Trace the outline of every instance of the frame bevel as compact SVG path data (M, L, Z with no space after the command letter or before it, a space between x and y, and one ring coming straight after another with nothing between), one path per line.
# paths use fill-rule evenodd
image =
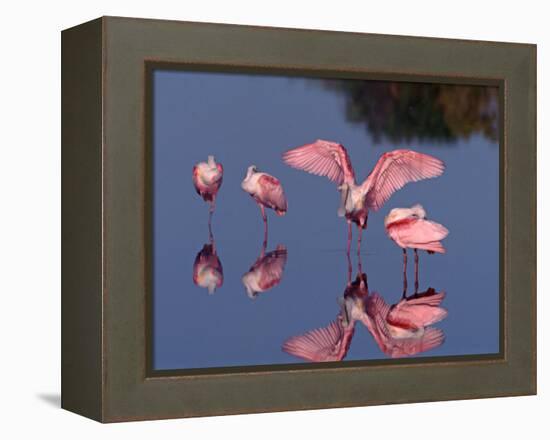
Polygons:
M86 148L102 158L88 171L101 190L100 216L89 220L91 228L100 228L102 236L92 243L101 249L101 264L90 268L101 284L91 284L85 277L77 287L63 285L63 307L76 315L64 313L63 338L76 331L84 312L85 288L93 290L92 299L100 304L87 319L99 328L101 339L98 346L96 330L78 333L84 342L97 341L87 349L73 354L74 347L63 346L63 356L87 356L100 366L100 383L90 371L83 378L94 392L79 397L78 392L64 388L64 396L83 401L92 396L100 396L100 410L85 411L77 405L62 406L104 422L273 411L532 394L536 392L536 192L536 46L531 45L225 25L105 17L92 23L100 37L100 55L94 59L101 74L99 81L100 96L90 95L87 102L76 103L75 90L62 83L68 94L62 118L69 122L68 111L77 109L94 123L92 137L74 122L63 127L75 138L63 138L64 172L67 164L85 167L67 152L87 135ZM372 78L418 80L465 83L494 81L502 90L501 144L501 252L504 340L504 358L485 357L464 361L422 359L370 362L368 366L304 365L265 369L243 368L241 372L211 372L207 375L150 377L145 368L148 271L147 254L147 214L148 180L145 93L146 66L161 62L203 66L278 71L334 72ZM88 261L91 257L82 240L72 256L81 260L63 260L63 272L73 271L78 261ZM65 53L67 76L75 75L82 57ZM64 196L63 202L71 202L63 216L64 225L71 226L78 204ZM64 31L67 40L74 39L74 45L83 44L83 31ZM63 373L74 381L83 370L82 366L68 366ZM72 175L65 186L79 182ZM70 293L77 299L66 300ZM63 235L64 243L72 238Z

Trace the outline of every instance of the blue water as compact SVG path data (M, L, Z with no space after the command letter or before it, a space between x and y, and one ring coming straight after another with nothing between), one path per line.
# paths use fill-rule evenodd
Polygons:
M336 215L339 197L334 184L325 178L289 168L279 159L282 151L320 138L338 141L347 146L358 180L364 180L383 152L398 148L410 148L439 157L448 165L443 177L411 184L396 193L379 212L371 212L362 247L363 270L367 273L370 291L380 293L389 304L399 301L402 291L402 252L385 234L382 221L391 208L422 203L430 218L445 225L451 231L445 242L447 255L420 255L420 291L430 287L448 293L443 305L449 312L447 319L435 325L445 331L446 343L419 356L437 356L498 353L499 349L499 226L498 144L479 134L452 143L429 141L390 144L384 141L374 143L364 125L347 121L343 94L320 85L321 80L270 76L156 70L153 75L154 165L153 194L154 201L153 292L153 366L156 370L291 363L304 361L283 352L280 347L287 338L330 323L340 310L337 301L347 284L346 223ZM251 300L247 295L240 279L260 254L264 228L256 203L239 188L247 167L252 164L281 179L289 204L287 216L277 217L269 211L269 251L281 244L288 249L288 260L281 284ZM211 154L224 165L224 179L213 220L213 232L224 275L223 285L212 295L192 283L192 268L196 255L208 240L208 208L194 190L191 180L191 167ZM358 325L346 360L385 359L365 327ZM409 294L412 287L414 264L409 264ZM354 242L352 252L355 277L357 261Z

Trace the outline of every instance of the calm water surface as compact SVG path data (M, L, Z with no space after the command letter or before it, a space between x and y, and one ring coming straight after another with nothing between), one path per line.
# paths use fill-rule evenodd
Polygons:
M370 292L379 292L389 304L398 302L402 293L402 252L384 233L383 220L391 208L421 203L430 218L445 225L451 231L445 242L447 255L420 254L419 291L432 287L447 294L443 304L449 316L435 326L444 330L446 340L441 346L418 356L435 356L498 353L499 347L498 143L479 133L449 141L423 138L391 143L383 139L375 141L364 124L350 121L344 93L325 86L322 80L264 76L168 71L154 71L154 134L153 365L156 370L305 362L282 351L280 346L290 337L327 324L339 313L339 300L348 282L348 263L345 252L347 224L336 215L339 197L333 182L287 167L279 157L284 150L321 138L342 142L347 147L359 181L366 177L382 153L395 148L410 148L442 158L448 167L442 177L408 185L396 193L378 213L371 212L362 247L362 269L367 275ZM240 280L262 253L263 225L257 205L239 186L250 164L281 179L290 206L284 218L268 212L269 236L267 252L283 245L287 251L287 261L281 283L251 300ZM224 178L212 224L217 254L223 268L223 285L212 294L192 282L193 265L197 254L209 240L207 206L195 192L191 180L192 165L204 160L211 153L224 165ZM382 359L386 357L365 327L358 323L346 360ZM408 264L409 293L413 292L414 264ZM352 248L353 276L357 274L357 252Z

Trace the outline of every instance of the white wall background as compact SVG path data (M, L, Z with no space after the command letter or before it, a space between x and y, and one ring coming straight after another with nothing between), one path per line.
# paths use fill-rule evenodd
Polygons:
M0 323L2 351L0 366L0 438L43 437L93 439L120 438L208 438L218 436L248 438L345 437L430 439L525 437L548 431L549 378L544 369L547 364L549 319L540 319L549 301L544 297L549 290L548 257L549 233L544 227L549 221L549 203L544 190L549 190L550 163L548 150L544 148L550 115L548 83L550 50L548 14L542 1L386 1L354 1L340 0L331 2L288 0L254 1L236 0L164 1L114 1L96 0L87 2L21 1L2 4L0 91L0 278L1 282ZM539 216L538 220L539 254L539 397L529 397L402 405L120 424L104 426L59 409L60 365L60 30L102 15L115 15L289 27L538 43L539 93L538 133L539 151Z

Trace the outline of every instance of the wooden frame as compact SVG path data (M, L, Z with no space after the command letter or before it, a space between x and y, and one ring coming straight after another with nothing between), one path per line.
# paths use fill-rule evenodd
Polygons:
M102 422L367 405L375 404L535 394L536 386L536 45L421 38L105 17L62 32L62 407ZM380 361L299 365L210 369L200 372L153 375L147 367L147 305L150 292L148 215L149 185L147 111L148 69L160 63L205 69L270 72L348 78L367 78L498 85L501 93L501 246L501 354L497 356Z

